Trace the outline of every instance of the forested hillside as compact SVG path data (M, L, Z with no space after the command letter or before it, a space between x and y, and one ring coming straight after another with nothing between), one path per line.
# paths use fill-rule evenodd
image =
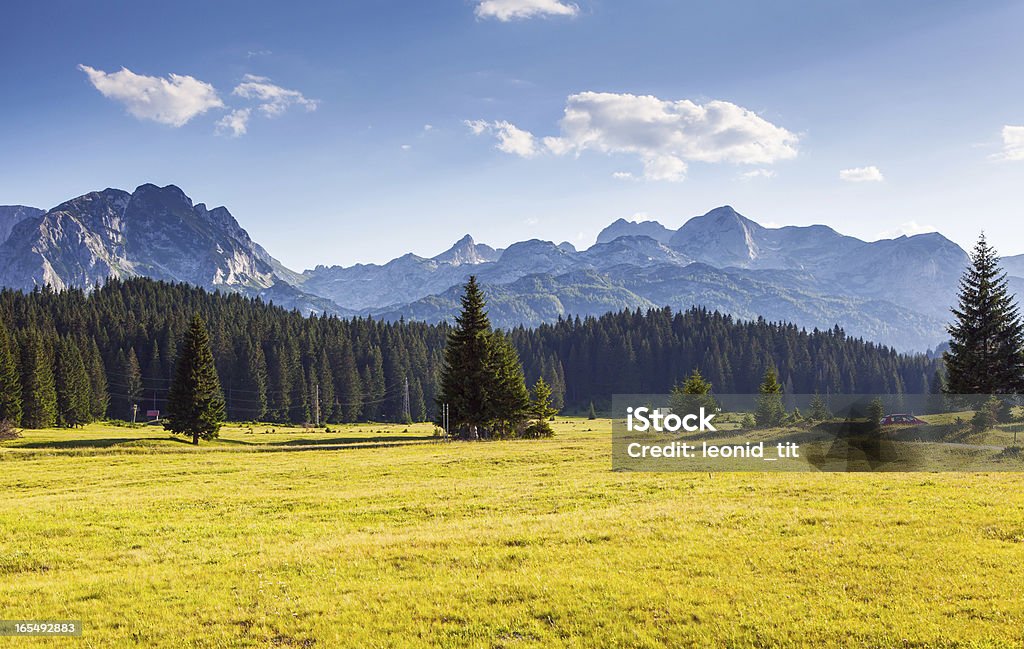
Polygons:
M434 418L434 397L449 326L400 321L389 323L368 318L308 317L235 294L210 293L188 285L135 279L113 280L92 292L39 290L26 294L8 289L0 293L0 416L29 427L76 423L91 418L129 419L136 403L142 420L146 410L164 410L177 347L194 313L206 320L230 419L301 423L314 420L318 403L322 422L404 420L404 398L408 381L409 415L414 421ZM600 409L615 392L666 392L696 366L713 382L716 393L754 392L766 367L775 365L788 392L924 392L935 366L923 356L902 356L888 348L846 337L840 329L808 333L792 325L736 321L727 316L697 309L678 314L667 309L609 314L600 318L568 319L534 329L518 328L511 332L530 384L541 374L555 390L555 405L581 411L594 401Z

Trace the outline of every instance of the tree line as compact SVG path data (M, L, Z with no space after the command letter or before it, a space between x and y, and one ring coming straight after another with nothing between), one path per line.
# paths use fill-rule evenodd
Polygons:
M136 278L110 281L91 290L0 291L0 418L28 428L77 425L101 418L131 420L136 407L140 420L151 410L166 411L175 363L193 315L205 321L228 420L281 422L438 421L445 348L453 326L319 315L307 316L232 293L210 292L191 286ZM678 313L668 309L624 311L595 318L568 318L533 329L519 327L499 335L518 356L527 386L543 377L554 409L586 413L593 404L606 409L613 393L667 393L679 381L698 368L719 393L755 393L767 368L774 367L786 392L925 393L938 362L921 355L902 355L887 347L846 336L841 329L807 331L789 324L739 320L695 307Z

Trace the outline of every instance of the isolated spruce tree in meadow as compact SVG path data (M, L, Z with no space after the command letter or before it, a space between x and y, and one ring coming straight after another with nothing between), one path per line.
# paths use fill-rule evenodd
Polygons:
M707 413L717 412L718 404L711 395L712 384L703 377L698 369L694 369L683 385L677 385L673 388L670 400L670 406L673 412L680 416L687 414L697 414L703 407Z
M185 335L168 396L168 411L164 427L176 434L191 435L193 444L198 445L200 439L210 439L215 438L225 417L225 404L218 377L207 331L202 319L196 314Z
M588 418L590 420L595 420L597 417L596 410L593 402L591 401L589 405Z
M773 368L768 368L760 385L754 417L757 426L763 428L776 426L781 423L785 415L785 410L783 404L783 389L778 380L777 371Z
M815 392L815 393L810 402L809 407L808 418L814 421L824 421L831 418L831 414L828 409L827 405L819 393Z
M21 383L10 335L5 325L0 321L0 421L6 421L18 426L22 420L22 392Z
M983 233L972 251L970 266L961 278L957 307L952 309L956 321L947 328L951 338L949 351L943 354L946 367L946 392L950 394L1008 394L1024 392L1024 334L1017 306L1009 292L1007 277L999 266L997 253L987 242Z
M490 383L489 351L490 347L491 326L486 312L483 294L474 276L470 276L461 299L462 308L448 336L440 382L440 393L437 400L440 410L447 404L450 428L457 431L464 430L469 439L478 439L481 428L487 420L487 390Z
M541 376L534 384L532 398L529 404L528 411L529 417L533 420L525 433L527 437L537 438L553 436L554 432L549 421L559 412L552 403L553 397L551 389Z

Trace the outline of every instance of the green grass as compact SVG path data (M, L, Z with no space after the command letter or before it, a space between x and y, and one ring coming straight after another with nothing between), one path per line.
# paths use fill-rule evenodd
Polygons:
M788 473L639 473L610 471L610 422L563 419L553 440L435 444L430 426L349 425L331 433L265 426L227 428L221 440L194 448L157 430L96 425L76 431L26 431L24 438L0 444L0 618L81 618L86 630L82 640L0 639L0 646L68 645L98 646L574 646L724 646L1019 647L1024 645L1024 486L1020 473L844 474Z

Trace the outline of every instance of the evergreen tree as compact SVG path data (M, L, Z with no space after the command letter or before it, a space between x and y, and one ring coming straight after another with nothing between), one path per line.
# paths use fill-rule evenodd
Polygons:
M487 399L487 389L490 384L489 352L491 345L491 326L486 312L483 294L474 276L470 276L461 299L461 312L456 318L455 326L448 335L440 383L440 393L437 400L439 405L447 404L451 429L472 439L479 439L480 429L488 420Z
M589 405L588 418L590 420L596 420L597 416L593 401L591 401Z
M825 401L818 392L815 392L809 404L809 409L808 418L813 421L825 421L831 418L831 414L829 411Z
M489 342L490 348L489 353L486 392L487 421L491 429L499 436L508 436L516 434L521 426L525 422L530 404L530 397L526 387L523 371L517 354L510 341L500 332L491 334ZM550 389L547 389L548 405L550 406ZM543 386L543 379L538 380ZM551 416L558 411L552 411Z
M961 279L957 307L952 310L956 321L947 328L951 338L949 351L944 354L946 369L946 391L952 394L999 394L1018 393L1024 390L1024 335L1018 309L1008 288L1008 280L998 264L998 256L982 233L971 255L971 264Z
M60 425L68 427L76 427L91 421L91 391L88 374L77 347L68 336L59 340L56 352L54 369L57 403L57 420Z
M21 342L22 428L45 428L53 426L56 420L56 395L52 364L39 332L30 329L26 331Z
M945 395L946 390L941 371L937 370L934 373L929 386L929 396L927 402L927 409L929 413L934 414L942 413L946 412L948 406Z
M869 404L867 410L867 415L868 427L870 431L875 432L881 429L881 420L885 415L885 407L880 397L875 397Z
M97 420L106 417L110 399L108 391L108 384L102 356L95 338L91 338L88 347L87 357L82 360L85 362L90 384L90 415L92 420Z
M0 321L0 421L6 421L18 426L22 420L22 388L16 360L13 351L10 336L6 327Z
M338 403L336 407L336 420L344 422L353 422L358 421L362 413L362 388L361 381L351 345L345 343L340 352L339 366L336 371L337 383L335 392Z
M211 439L216 437L225 416L225 405L206 328L201 318L197 314L193 319L184 339L177 363L174 378L170 387L168 399L168 411L164 426L176 434L192 435L192 444L198 445L200 439Z
M532 421L526 432L527 437L536 438L553 436L554 432L550 424L550 420L558 412L552 403L552 391L543 378L539 378L533 388L532 399L529 403L529 415Z
M683 385L676 385L673 389L670 399L670 407L673 412L680 416L688 414L698 414L702 408L709 413L717 412L718 407L717 403L711 395L712 384L703 377L698 369L694 369Z
M763 428L777 426L781 423L785 415L785 411L782 398L783 394L782 387L778 381L776 370L772 367L766 371L760 387L754 417L757 426Z
M129 348L127 353L123 355L120 370L120 387L124 392L121 402L121 412L117 413L118 417L128 421L132 420L142 396L143 388L140 366L134 348Z

